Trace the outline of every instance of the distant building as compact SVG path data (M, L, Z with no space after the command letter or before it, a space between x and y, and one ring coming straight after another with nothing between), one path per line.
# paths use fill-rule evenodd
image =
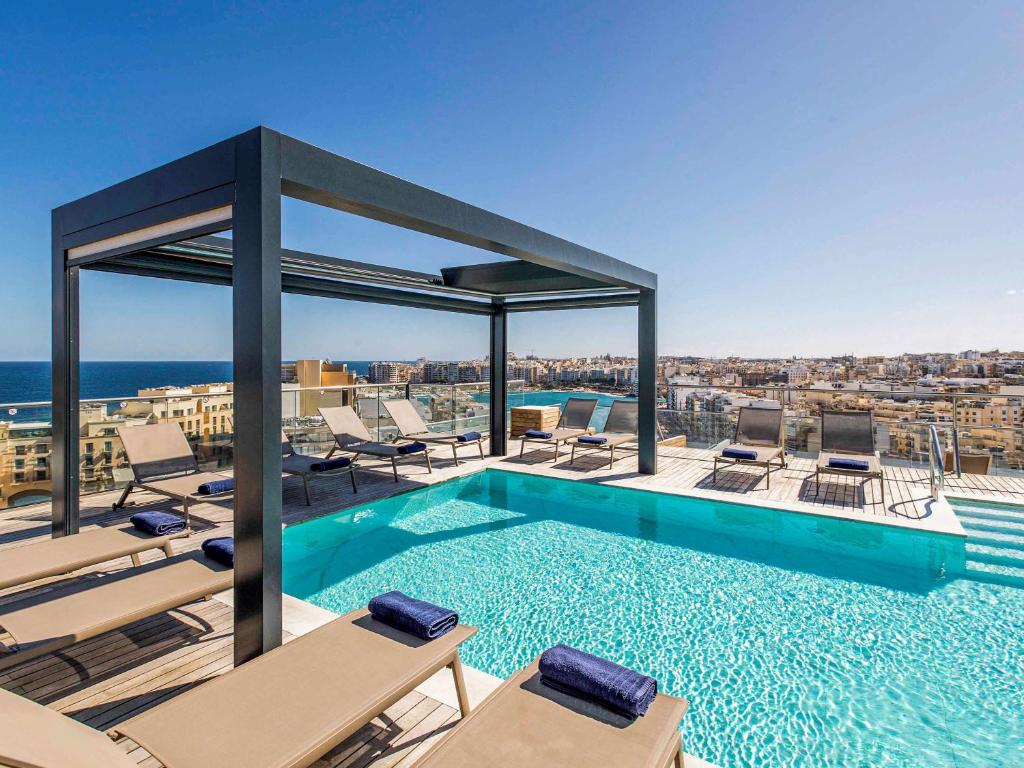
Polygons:
M370 364L368 371L368 379L370 383L379 384L396 384L400 382L400 366L394 362L388 362L378 361Z

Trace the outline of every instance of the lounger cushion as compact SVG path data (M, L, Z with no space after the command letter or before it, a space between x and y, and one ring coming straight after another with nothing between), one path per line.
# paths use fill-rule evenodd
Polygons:
M825 472L832 470L839 472L853 471L873 475L881 475L882 471L881 463L877 454L873 455L867 454L854 454L823 451L819 453L817 464L818 469ZM837 459L854 459L868 463L867 469L851 469L833 466L832 462Z
M179 477L147 481L138 484L138 486L179 500L189 498L200 498L198 491L200 485L230 478L226 475L208 472L204 472Z
M542 682L550 686L568 693L592 700L613 711L632 717L643 716L656 696L658 687L656 679L605 659L559 643L541 654L539 665Z
M414 635L424 640L433 640L451 631L458 624L458 615L455 611L427 602L410 597L399 591L395 590L376 596L369 601L368 609L374 618L396 628Z
M608 438L597 435L585 435L578 438L578 442L582 444L603 445L608 442Z
M722 451L722 457L746 460L756 460L758 455L756 450L752 450L730 447Z
M414 442L397 446L397 452L402 455L404 455L426 451L428 446L422 442Z
M471 442L480 440L482 438L482 434L477 431L470 431L456 436L457 442Z
M133 514L129 520L135 528L145 533L160 536L181 532L186 529L186 521L174 514L156 511L146 511Z
M204 482L197 487L197 495L217 495L227 493L234 490L234 480L232 477Z
M547 440L552 438L553 436L552 432L533 429L529 429L524 433L524 437L534 439Z
M869 461L854 458L840 457L834 457L829 459L828 466L834 468L852 470L867 471L870 466Z
M234 551L233 537L216 537L202 541L201 548L204 554L211 559L216 562L229 567L233 567Z
M346 457L339 457L332 459L326 459L314 462L310 466L312 472L325 472L348 467L352 462L350 458Z
M766 463L777 459L783 455L783 448L776 446L769 447L752 445L746 444L734 443L721 452L721 457L728 458L726 451L737 449L755 454L755 458L751 459L743 459L757 462L758 463Z

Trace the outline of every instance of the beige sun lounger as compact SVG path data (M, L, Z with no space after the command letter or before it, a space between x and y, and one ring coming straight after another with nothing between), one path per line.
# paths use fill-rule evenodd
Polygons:
M784 414L782 409L757 408L746 406L740 408L737 423L735 441L714 457L713 474L713 482L717 482L717 470L719 464L734 465L752 465L765 467L766 488L770 488L770 473L786 467L784 441ZM724 450L737 449L755 453L757 457L750 459L723 456Z
M678 726L689 704L684 700L660 693L644 716L633 720L611 712L597 705L550 688L541 683L536 659L532 664L507 680L474 711L463 719L416 764L416 768L509 768L521 766L543 766L553 768L665 768L672 765L682 768L681 744Z
M209 766L219 768L296 768L309 766L442 668L452 669L463 715L468 714L468 704L457 647L477 631L465 624L434 640L425 642L374 620L364 608L350 613L116 726L113 731L133 740L169 768Z
M310 480L315 478L348 474L350 478L352 487L354 493L358 492L355 474L356 466L355 459L347 466L329 470L314 470L313 468L317 463L328 461L325 458L300 454L296 452L290 440L282 429L281 435L282 445L282 471L284 475L300 476L303 482L307 507L311 505Z
M197 551L156 562L47 595L41 600L24 601L0 609L0 628L5 646L0 654L0 669L64 648L84 640L211 595L233 585L233 570L213 562Z
M569 397L565 403L557 428L550 430L551 438L530 438L522 435L521 440L520 458L522 459L526 443L536 443L554 446L554 461L558 462L559 446L574 438L587 433L591 419L598 402L596 398L587 398Z
M189 505L233 498L233 491L217 494L206 495L198 493L199 486L205 483L231 479L228 475L200 471L197 461L180 426L174 423L118 427L117 432L122 442L135 479L127 485L118 501L113 504L112 509L116 510L124 507L130 493L138 487L174 499L182 504L187 527L190 528Z
M167 558L174 555L170 542L174 539L188 536L188 531L162 536L150 536L129 525L115 528L101 528L5 550L0 553L0 589L27 584L41 579L68 574L88 566L130 556L134 565L140 565L139 553L154 549L162 549Z
M604 443L599 444L583 442L579 438L572 444L570 464L574 462L576 449L609 450L610 456L608 468L612 468L615 458L615 450L617 446L637 441L638 421L638 402L619 400L613 403L609 411L608 417L603 431L590 437L604 439Z
M320 413L334 437L336 445L327 455L328 460L338 450L390 460L392 466L395 482L399 481L397 462L402 459L412 459L422 454L425 460L428 472L432 472L429 451L423 451L419 453L403 454L397 445L373 441L372 436L369 431L351 406L319 408Z
M476 445L479 450L480 458L484 460L483 437L470 441L459 441L459 434L450 432L431 432L415 407L414 403L407 399L383 400L383 406L395 423L402 438L409 440L450 445L452 449L454 461L457 467L459 462L457 447Z
M823 411L821 415L822 421L821 446L815 472L815 497L819 492L821 474L830 474L879 480L881 492L881 503L885 505L885 481L879 454L875 449L872 412L868 411ZM829 466L832 459L856 459L867 463L867 469L837 467Z

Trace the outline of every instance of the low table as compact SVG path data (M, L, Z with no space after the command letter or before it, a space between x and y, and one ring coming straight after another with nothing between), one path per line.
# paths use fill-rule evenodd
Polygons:
M531 405L511 408L510 429L510 436L515 437L522 436L526 431L531 429L545 431L549 431L557 427L560 417L560 408L556 405L545 406L541 405Z

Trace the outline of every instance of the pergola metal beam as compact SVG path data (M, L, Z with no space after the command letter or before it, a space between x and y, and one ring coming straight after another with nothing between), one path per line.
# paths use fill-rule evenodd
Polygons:
M627 307L638 306L638 294L626 294L624 295L615 295L575 297L571 298L506 302L505 307L509 313L581 309L591 309L613 307Z
M52 293L52 401L51 496L52 534L54 538L79 533L79 356L80 351L79 316L79 268L65 266L66 253L61 235L62 228L61 211L55 210L52 214Z
M493 304L494 309L490 321L489 375L490 395L489 417L490 425L490 455L495 456L503 456L507 454L507 431L506 424L507 402L507 314L502 300L496 299Z
M541 265L523 261L506 261L441 269L445 285L458 288L482 291L495 294L541 293L548 292L580 291L609 288L607 283L568 273Z
M638 471L642 474L657 474L657 321L656 293L653 289L640 291L638 311Z

